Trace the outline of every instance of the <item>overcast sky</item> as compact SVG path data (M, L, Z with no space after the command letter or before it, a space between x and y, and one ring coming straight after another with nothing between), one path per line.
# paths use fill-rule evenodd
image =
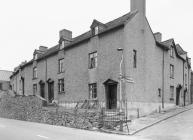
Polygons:
M32 57L34 49L37 49L41 45L51 47L57 44L59 37L58 31L65 28L72 31L74 37L88 31L93 19L96 19L104 23L126 14L130 11L130 0L1 0L0 3L0 69L11 70L25 60L29 61ZM164 40L171 38L174 38L176 43L178 43L182 46L184 50L188 52L189 57L193 57L193 0L146 0L147 13L146 14L147 17L153 32L161 32Z

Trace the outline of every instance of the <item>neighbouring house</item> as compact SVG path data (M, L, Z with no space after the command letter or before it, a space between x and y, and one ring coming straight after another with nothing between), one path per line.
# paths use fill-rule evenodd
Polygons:
M144 109L144 112L149 112L160 107L164 108L177 105L186 105L190 103L191 94L190 90L191 64L190 59L187 54L180 45L176 43L173 38L162 42L162 33L153 33L146 17L146 0L131 0L130 12L114 20L107 23L103 23L94 19L89 30L81 35L73 38L71 31L64 29L59 32L59 41L56 46L49 48L42 46L37 50L34 51L32 60L28 62L23 63L15 69L11 77L12 90L21 95L40 95L51 103L54 99L61 104L66 101L77 101L81 99L96 99L104 102L105 107L109 109L119 108L122 100L127 101L128 108L135 107Z
M11 86L10 88L10 76L12 75L12 71L2 70L0 70L0 91L6 91L10 90Z

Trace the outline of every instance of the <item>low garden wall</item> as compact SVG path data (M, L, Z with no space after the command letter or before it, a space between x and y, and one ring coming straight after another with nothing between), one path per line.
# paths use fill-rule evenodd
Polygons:
M75 109L71 110L64 110L63 108L53 107L43 107L42 104L43 106L42 100L35 96L17 96L13 97L9 95L5 95L1 97L0 108L0 117L2 117L12 119L35 122L44 123L53 125L57 125L71 127L83 129L92 129L95 127L101 127L102 124L101 119L101 114L100 110L86 110L82 109L78 110Z

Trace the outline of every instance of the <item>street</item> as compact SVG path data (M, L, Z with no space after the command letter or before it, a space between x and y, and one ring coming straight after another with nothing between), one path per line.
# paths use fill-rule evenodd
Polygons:
M141 136L141 137L153 140L192 140L193 138L193 109L190 110L178 115L164 121L146 129L136 134L136 136Z
M0 118L0 140L141 140L138 137L125 136L121 135L109 134L91 131L80 130L76 129L50 125L44 124L35 123L8 119ZM142 140L144 140L145 139L141 139Z

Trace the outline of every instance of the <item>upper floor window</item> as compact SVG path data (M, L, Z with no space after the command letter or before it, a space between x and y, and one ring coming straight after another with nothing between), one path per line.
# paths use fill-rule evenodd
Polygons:
M170 86L170 100L174 100L174 86Z
M34 54L34 60L37 60L38 56L37 54L38 53Z
M170 57L172 57L173 59L174 55L174 47L171 47L170 50Z
M187 86L187 74L185 74L185 86Z
M65 42L63 41L61 41L60 48L61 49L65 48L64 47Z
M133 68L137 68L137 51L135 50L133 50Z
M96 99L97 97L97 83L91 83L93 84L89 84L89 99Z
M95 27L94 28L94 35L97 35L99 32L99 27L97 26Z
M60 59L58 62L58 66L59 64L58 69L59 74L60 73L64 72L64 59Z
M37 78L37 67L34 67L33 70L33 78Z
M63 79L59 79L58 82L58 91L59 93L64 92L64 77Z
M170 78L174 78L174 65L170 64Z
M37 93L37 84L33 84L33 95L36 95Z
M92 52L94 53L90 53L89 56L89 69L96 68L97 66L97 52Z

